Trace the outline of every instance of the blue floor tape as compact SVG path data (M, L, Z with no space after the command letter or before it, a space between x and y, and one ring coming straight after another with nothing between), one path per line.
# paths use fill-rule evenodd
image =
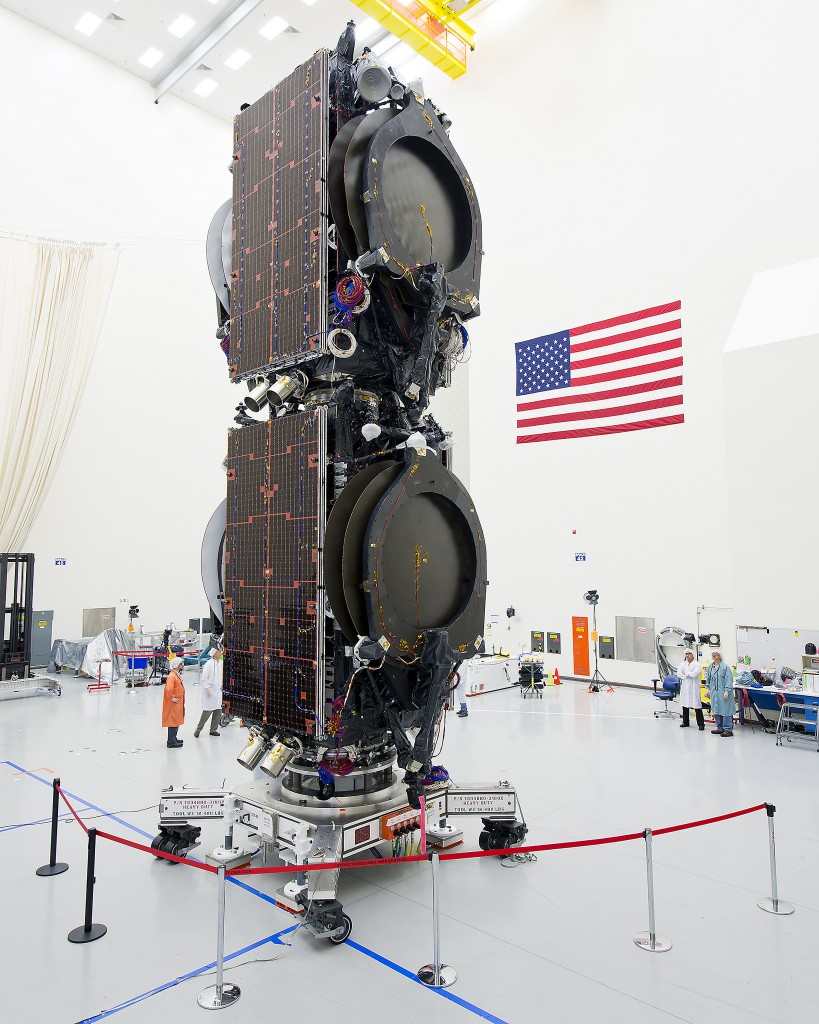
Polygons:
M64 790L67 796L79 803L86 809L92 809L97 811L145 838L151 842L155 837L129 822L87 801L83 798L71 792ZM272 904L277 904L275 899L252 886L236 878L228 877L229 882ZM8 765L17 771L51 788L52 784L49 780L44 779L12 762L5 760L0 763Z
M136 1004L215 968L217 963L213 961L162 985L156 987L95 1015L81 1020L76 1024L94 1024ZM299 925L293 925L225 956L225 962L232 960L268 943L283 945L280 937L295 930Z
M386 958L351 939L347 939L345 944L393 971L414 982L429 991L458 1005L492 1024L509 1024L506 1021L454 994L447 989L433 989L426 986L420 981L415 973Z
M429 991L458 1005L492 1024L508 1024L508 1022L444 989L430 989L422 984L415 973L363 946L349 938L345 944L382 965L423 987ZM135 997L95 1016L82 1020L77 1024L92 1024L152 996L160 993L215 967L213 962L156 988ZM87 807L96 810L126 827L150 839L154 838L130 823L88 802L75 794L65 791L66 795ZM300 925L294 925L225 957L225 962L269 942L280 944L279 937L295 930ZM268 902L277 905L274 898L238 879L228 877L229 881ZM0 763L6 764L23 774L51 788L50 782L7 760Z

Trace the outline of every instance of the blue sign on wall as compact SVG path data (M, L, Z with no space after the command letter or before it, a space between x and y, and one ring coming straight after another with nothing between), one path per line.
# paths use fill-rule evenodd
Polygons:
M64 558L55 558L55 566L65 566L66 564L66 559Z
M586 552L576 552L574 558L575 556L575 561L580 562L586 562Z

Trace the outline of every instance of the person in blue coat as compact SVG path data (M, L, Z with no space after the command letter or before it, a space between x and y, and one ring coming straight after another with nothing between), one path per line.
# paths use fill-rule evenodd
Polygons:
M728 737L733 736L733 718L735 711L733 676L730 667L724 663L720 652L714 651L712 655L712 661L709 666L706 681L710 696L712 713L713 713L716 727L712 730L712 734Z

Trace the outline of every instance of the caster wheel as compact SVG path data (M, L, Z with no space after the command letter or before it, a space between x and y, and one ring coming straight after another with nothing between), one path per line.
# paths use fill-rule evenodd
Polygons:
M161 850L166 837L164 834L161 833L152 840L151 847L154 850Z
M489 838L489 831L482 831L479 836L479 845L481 850L486 851L490 849Z
M229 715L223 714L220 718L220 727L225 728L231 723L232 719Z
M346 914L342 915L344 926L344 930L342 934L330 938L330 942L334 944L342 944L348 939L352 931L352 922L349 916L348 917Z

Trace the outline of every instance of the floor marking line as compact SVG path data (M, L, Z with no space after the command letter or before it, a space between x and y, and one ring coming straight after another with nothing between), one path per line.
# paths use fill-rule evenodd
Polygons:
M91 1024L133 1004L175 986L180 983L216 965L212 964L158 987L99 1015L82 1020L77 1024ZM429 989L438 995L451 1001L493 1024L509 1024L505 1021L444 989ZM425 988L413 973L352 940L348 939L346 944L379 963L398 973L403 975ZM72 798L90 808L94 809L146 837L152 839L147 833L71 792L64 791ZM230 959L269 941L276 942L279 936L295 930L301 925L297 924L225 958ZM277 905L275 899L236 879L230 878L234 883L266 901ZM51 788L51 783L24 769L10 761L2 761L20 772Z
M87 801L78 795L68 791L64 790L67 795L88 809L93 809L137 833L152 842L155 837L127 821ZM270 903L278 905L275 899L250 885L232 877L228 877L228 881ZM5 764L17 769L19 774L27 776L51 788L53 783L43 779L29 771L24 770L11 761L5 760L0 763Z
M171 981L133 997L95 1015L81 1020L76 1024L93 1024L135 1004L187 981L216 967L216 962L214 961L178 977ZM282 936L294 930L298 926L294 925L255 942L224 957L225 963L270 942L279 945L286 945L280 941Z
M508 1024L508 1022L456 995L447 989L435 989L425 985L420 981L415 973L386 958L353 940L349 938L345 944L427 990L458 1005L481 1018L495 1024Z

